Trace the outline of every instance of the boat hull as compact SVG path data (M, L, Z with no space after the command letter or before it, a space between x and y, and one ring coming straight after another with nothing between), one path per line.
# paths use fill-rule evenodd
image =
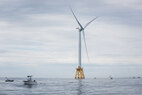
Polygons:
M14 82L14 80L5 80L5 82Z
M38 83L35 81L24 81L24 85L36 85Z

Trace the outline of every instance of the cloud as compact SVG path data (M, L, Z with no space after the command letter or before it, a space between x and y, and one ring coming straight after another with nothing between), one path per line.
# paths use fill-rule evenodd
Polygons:
M60 2L55 0L41 0L43 1L33 0L0 0L0 36L0 66L7 64L6 66L17 65L15 68L22 66L25 68L35 66L35 68L41 65L49 64L53 63L60 64L77 64L78 60L78 30L76 30L77 24L73 16L68 7L70 5L73 9L75 13L82 25L84 25L89 21L98 15L100 17L97 19L87 27L85 31L90 60L90 64L137 64L142 64L142 49L141 51L142 46L141 42L142 40L141 36L142 34L141 29L142 21L141 17L142 15L141 4L141 0L127 0L123 1L121 0L117 1L109 0L82 0L84 1L78 0L79 1L61 0ZM85 53L84 44L82 44L82 49L83 65L84 63L88 64L87 58Z
M104 0L105 3L112 5L116 7L126 8L133 9L140 9L141 10L142 8L141 3L142 5L142 1L140 0L124 0L126 1L122 0L117 1L109 0Z

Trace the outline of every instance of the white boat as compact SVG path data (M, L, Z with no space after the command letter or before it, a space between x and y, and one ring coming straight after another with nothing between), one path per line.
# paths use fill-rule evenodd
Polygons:
M27 80L25 81L23 81L25 85L33 85L37 84L36 80L32 80L32 76L27 76Z

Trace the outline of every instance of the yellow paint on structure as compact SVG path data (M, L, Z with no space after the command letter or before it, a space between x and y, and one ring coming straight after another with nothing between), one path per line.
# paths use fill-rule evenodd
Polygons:
M76 69L75 79L85 79L84 72L83 73L83 68L79 67L77 68Z

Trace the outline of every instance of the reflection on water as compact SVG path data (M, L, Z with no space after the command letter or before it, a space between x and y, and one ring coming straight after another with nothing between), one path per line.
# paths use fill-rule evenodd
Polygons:
M27 88L31 88L35 85L23 85Z
M82 83L82 79L78 79L78 86L77 91L77 95L81 95L82 93L82 85L83 87Z

